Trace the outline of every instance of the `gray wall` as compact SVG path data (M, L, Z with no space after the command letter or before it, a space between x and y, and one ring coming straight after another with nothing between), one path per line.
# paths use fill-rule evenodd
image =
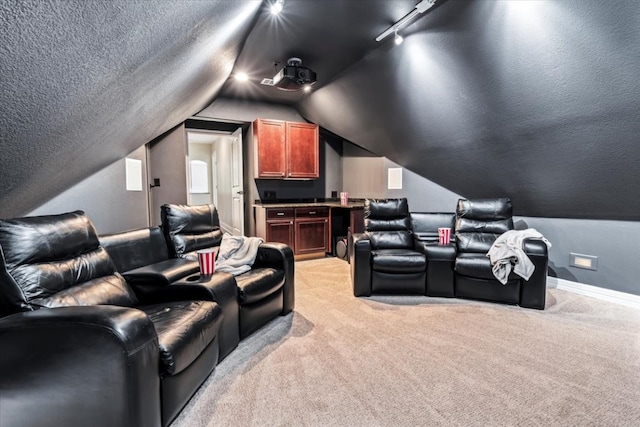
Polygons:
M343 191L343 163L342 159L343 149L343 145L342 141L338 142L326 138L321 135L320 138L320 143L321 147L324 147L324 155L325 161L324 170L321 171L321 177L324 177L325 187L324 198L330 198L332 190L338 192Z
M401 167L399 165L381 156L377 156L350 143L345 143L343 150L343 189L348 192L350 198L396 198L407 197L411 211L439 212L453 212L460 196L404 168L402 172L402 189L388 189L388 169Z
M185 125L181 124L149 144L149 162L150 178L160 178L160 186L150 189L151 225L161 225L160 211L163 204L187 204L187 179L186 162L187 140Z
M517 228L534 228L541 232L551 242L549 275L564 279L637 295L640 295L640 268L638 244L640 240L640 223L627 221L585 220L550 218L518 217L515 220ZM582 269L569 266L569 252L598 256L598 271Z
M126 157L142 160L143 182L143 192L126 191L125 182L125 159L119 160L75 185L29 213L28 215L43 215L63 213L75 210L84 210L91 219L100 235L148 226L147 190L148 186L146 173L147 167L146 152L145 147L140 147Z

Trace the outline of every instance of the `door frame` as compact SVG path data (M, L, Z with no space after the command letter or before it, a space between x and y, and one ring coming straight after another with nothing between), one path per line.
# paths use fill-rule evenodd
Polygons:
M237 191L241 191L239 205L237 210L238 214L239 230L235 233L240 233L245 236L247 231L246 212L247 208L246 204L245 195L248 194L247 187L246 170L248 166L246 162L247 151L245 134L250 124L245 122L237 121L222 121L211 118L204 118L192 116L184 122L185 126L185 139L187 131L198 132L211 132L226 135L230 137L235 135L239 139L240 148L237 159L239 161L237 165L241 188ZM233 224L228 223L221 220L220 225L222 230L234 235ZM220 194L213 193L214 201L216 197L220 202ZM218 165L217 169L220 170L220 158L218 155L217 160ZM216 185L212 185L212 192L217 191ZM214 165L212 165L212 172L213 174Z

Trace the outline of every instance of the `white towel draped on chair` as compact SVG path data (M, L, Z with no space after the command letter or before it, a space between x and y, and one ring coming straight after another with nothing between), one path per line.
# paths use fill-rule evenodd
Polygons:
M507 283L508 277L513 269L513 272L526 280L530 278L534 271L535 267L522 248L525 239L537 239L541 240L550 248L551 244L543 235L533 228L524 230L511 230L507 231L501 235L495 240L487 254L490 259L494 276L503 284Z
M263 243L263 239L256 237L235 236L225 233L223 236L217 258L215 264L215 270L229 273L236 276L250 270L256 258L259 246Z

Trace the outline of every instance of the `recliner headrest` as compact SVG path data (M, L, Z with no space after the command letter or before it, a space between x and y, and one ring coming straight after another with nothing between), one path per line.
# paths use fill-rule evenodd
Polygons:
M389 220L407 217L409 214L408 203L406 198L400 198L398 199L366 199L365 201L364 216L365 220L368 219Z
M166 232L173 234L178 234L182 233L195 234L210 232L220 228L218 212L215 206L211 204L197 205L164 204L161 208L162 225Z
M89 218L80 210L71 213L0 220L0 276L2 287L0 294L0 311L3 315L20 311L26 311L41 307L51 307L87 305L113 305L132 306L137 303L137 298L122 276L116 273L114 264L105 249L100 245L96 230Z
M495 198L493 199L473 199L469 200L465 199L459 199L456 210L456 216L459 218L463 218L481 220L492 220L507 219L512 217L512 204L510 198Z
M23 264L33 264L67 259L97 249L99 245L98 235L91 221L83 211L76 211L58 215L36 216L12 219L0 220L0 244L4 249L6 263L9 268Z
M189 206L185 205L166 204L161 207L161 215L162 227L171 257L187 258L191 252L220 245L223 233L220 227L218 213L216 207L211 204Z

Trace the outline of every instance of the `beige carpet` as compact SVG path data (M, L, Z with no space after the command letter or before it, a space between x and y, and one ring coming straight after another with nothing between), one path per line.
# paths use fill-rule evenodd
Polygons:
M279 318L246 340L218 366L171 427L204 426L621 426L640 426L640 311L554 289L548 289L546 311L472 301L419 297L386 297L356 298L352 296L348 263L334 258L296 262L296 311L291 315Z

